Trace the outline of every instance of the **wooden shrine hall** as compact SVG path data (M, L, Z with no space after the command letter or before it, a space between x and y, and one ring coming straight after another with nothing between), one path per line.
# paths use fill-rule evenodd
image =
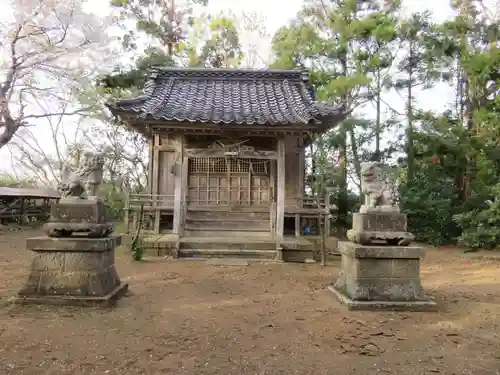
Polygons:
M148 191L144 194L130 194L126 209L126 223L132 231L141 222L145 232L152 234L147 241L153 247L173 252L173 256L229 255L283 258L282 248L300 249L304 245L303 228L310 219L328 234L330 209L327 198L306 196L304 187L305 173L305 149L316 135L326 131L345 118L345 112L341 106L317 102L306 71L297 70L186 69L168 68L157 68L148 75L142 96L106 104L114 116L131 128L149 139L149 152Z

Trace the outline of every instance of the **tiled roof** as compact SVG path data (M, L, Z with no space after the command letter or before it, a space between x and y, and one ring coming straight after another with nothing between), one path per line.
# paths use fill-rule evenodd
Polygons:
M43 198L51 198L55 199L60 198L59 192L49 189L22 188L0 187L0 197L20 197Z
M108 103L108 107L114 113L122 112L136 113L138 117L183 122L199 122L208 123L278 125L322 123L343 112L339 106L315 102L312 88L307 81L307 72L295 70L252 70L230 69L180 69L170 68L155 70L150 76L144 87L144 95L133 99L122 100L114 103Z

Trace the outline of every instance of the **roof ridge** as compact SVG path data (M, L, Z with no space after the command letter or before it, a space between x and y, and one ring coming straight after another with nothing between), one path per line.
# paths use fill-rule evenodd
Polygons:
M304 82L309 80L309 72L304 69L285 70L279 69L245 69L223 68L179 68L157 67L153 67L149 75L149 79L164 78L173 77L181 79L240 79L246 79L250 80L261 79L270 80L268 79L300 81Z

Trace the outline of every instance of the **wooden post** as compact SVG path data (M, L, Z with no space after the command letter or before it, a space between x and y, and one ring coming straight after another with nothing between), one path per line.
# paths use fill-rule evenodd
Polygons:
M184 150L182 154L183 160L181 164L182 170L182 186L181 197L182 201L181 208L181 213L179 226L180 228L179 235L183 236L184 230L187 213L188 207L187 197L188 189L188 180L189 158L184 154Z
M181 227L182 203L184 199L183 195L184 187L183 171L184 161L183 154L184 144L182 135L178 135L175 137L176 153L176 159L174 171L175 171L174 180L174 195L175 193L174 201L173 224L173 233L179 235L181 231Z
M303 207L304 188L305 172L305 150L303 145L303 141L300 137L299 142L299 154L298 159L299 157L298 172L298 194L300 198L299 203L299 207Z
M26 215L25 198L26 197L22 197L20 201L20 216L19 221L20 225L21 225L25 224L26 220L25 213Z
M285 185L285 143L284 139L278 139L278 149L277 172L277 203L276 226L276 236L279 238L283 238L284 224Z
M300 215L301 214L297 213L295 215L295 236L298 237L300 236Z
M152 138L154 139L149 139L148 144L148 153L149 157L148 168L147 191L150 195L154 192L152 191L153 185L152 181L153 179L153 173L154 153L155 145L154 141L155 137Z
M158 207L158 201L159 171L160 166L159 163L159 150L153 146L160 146L160 137L157 133L154 136L154 141L152 150L153 156L153 163L151 167L152 169L152 186L151 190L152 198L152 207L154 215L154 232L159 234L160 230L160 225L161 213Z
M274 238L276 235L276 165L277 161L273 160L270 160L270 176L269 193L271 202L270 213L270 228L271 234Z
M130 207L130 194L131 193L127 192L125 198L125 203L124 222L126 230L126 234L129 234L130 232L130 223L129 219Z

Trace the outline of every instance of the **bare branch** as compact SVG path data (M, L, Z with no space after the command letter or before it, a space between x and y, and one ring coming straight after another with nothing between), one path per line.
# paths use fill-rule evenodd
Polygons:
M92 55L107 45L106 33L99 23L100 19L94 15L86 14L82 9L83 2L74 0L61 0L56 2L37 0L12 0L13 20L0 25L0 53L8 58L0 62L0 148L9 143L19 129L27 125L26 121L52 117L69 116L85 113L89 108L68 107L81 81L90 78L89 74L82 74L82 69ZM52 102L49 107L57 106L64 107L64 111L41 108L37 102L40 97L49 98ZM42 111L35 112L35 108Z

